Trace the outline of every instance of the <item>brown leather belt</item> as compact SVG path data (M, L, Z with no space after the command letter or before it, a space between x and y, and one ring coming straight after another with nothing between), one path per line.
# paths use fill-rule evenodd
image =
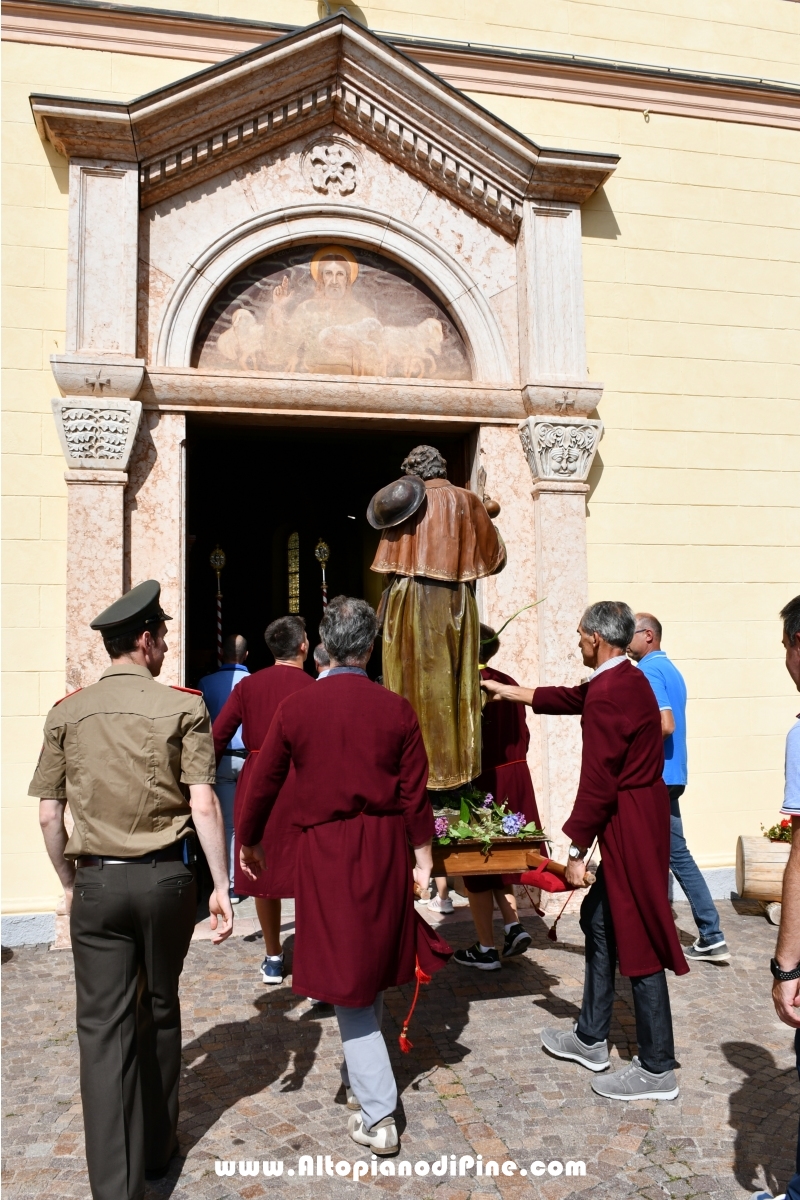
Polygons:
M181 841L170 846L139 857L129 858L120 858L109 856L83 855L76 858L75 862L76 868L110 865L122 865L153 864L164 861L183 861L184 854L183 847L183 839ZM194 855L190 853L190 861Z

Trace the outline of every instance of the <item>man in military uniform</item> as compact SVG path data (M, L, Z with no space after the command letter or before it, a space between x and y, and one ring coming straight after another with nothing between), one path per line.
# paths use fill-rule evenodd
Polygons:
M46 717L43 749L28 793L40 798L40 821L48 853L66 892L75 967L80 1073L88 1170L93 1200L142 1200L146 1179L165 1175L177 1147L178 1089L181 1058L179 978L194 926L197 899L192 850L196 833L207 858L215 889L209 901L215 943L229 937L232 927L222 815L214 790L215 762L209 715L200 693L156 683L166 651L166 615L160 607L160 585L152 580L138 585L98 616L91 627L101 633L112 663L97 683L63 698ZM75 828L67 840L63 811L68 801Z

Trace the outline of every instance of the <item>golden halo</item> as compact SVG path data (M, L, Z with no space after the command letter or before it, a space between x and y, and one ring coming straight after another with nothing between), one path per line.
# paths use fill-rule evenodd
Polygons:
M359 268L356 260L351 251L339 245L331 245L320 248L313 256L310 263L311 274L315 282L318 280L319 267L320 261L324 258L336 256L343 259L348 263L350 276L350 284L353 285L357 277Z

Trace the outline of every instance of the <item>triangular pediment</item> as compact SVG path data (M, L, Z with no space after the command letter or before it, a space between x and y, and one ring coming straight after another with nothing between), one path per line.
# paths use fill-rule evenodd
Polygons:
M525 198L583 201L610 175L618 159L616 155L543 149L342 13L138 98L129 104L38 95L30 98L39 131L65 156L138 163L142 208L162 200L325 126L335 125L398 164L442 194L510 237L515 238Z

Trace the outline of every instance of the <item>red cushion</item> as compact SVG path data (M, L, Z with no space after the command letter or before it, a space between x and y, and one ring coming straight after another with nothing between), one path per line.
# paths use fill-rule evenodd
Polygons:
M573 889L569 887L561 877L547 870L543 865L533 870L528 870L518 877L518 883L532 887L536 887L542 890L554 893L565 892Z

